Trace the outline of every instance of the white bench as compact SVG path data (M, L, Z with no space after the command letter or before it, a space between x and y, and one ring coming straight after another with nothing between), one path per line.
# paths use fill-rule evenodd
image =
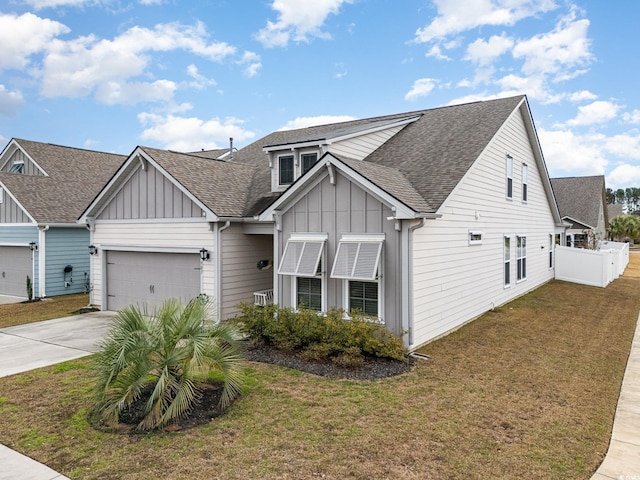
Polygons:
M273 303L273 289L260 290L262 291L253 292L254 298L254 305L265 306Z

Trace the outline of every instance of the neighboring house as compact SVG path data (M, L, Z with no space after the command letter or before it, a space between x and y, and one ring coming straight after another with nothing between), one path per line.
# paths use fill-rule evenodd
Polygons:
M91 227L93 244L99 249L93 260L93 302L111 310L135 302L156 304L167 296L192 296L202 293L215 297L222 318L235 315L237 302L271 298L283 308L304 305L323 312L331 308L359 309L377 318L413 348L455 329L486 311L553 279L554 236L564 231L525 96L508 98L273 133L234 153L232 161L199 158L198 152L185 154L138 147L79 220ZM167 266L185 265L180 273Z
M609 221L616 217L623 216L624 214L623 205L621 204L607 204L607 208L608 218Z
M89 233L85 226L77 224L77 218L109 179L124 160L123 156L18 139L12 139L0 154L0 294L27 297L26 280L28 275L32 281L34 297L52 296L85 291L89 284Z
M552 185L560 213L564 221L570 225L566 232L566 245L581 248L588 248L592 249L597 247L598 242L607 238L608 220L608 211L606 201L605 179L603 175L595 176L556 178L551 179Z

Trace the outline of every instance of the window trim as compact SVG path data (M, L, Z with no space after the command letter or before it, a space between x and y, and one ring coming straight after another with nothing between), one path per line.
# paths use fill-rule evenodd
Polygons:
M555 264L555 239L554 234L549 234L549 268L550 270L554 268Z
M358 235L354 235L344 234L341 238L336 249L334 261L331 271L330 277L338 279L349 280L374 281L380 276L379 273L382 255L382 250L385 238L384 234ZM375 260L373 264L366 265L359 264L360 257L364 244L369 248L372 244L376 244ZM357 248L353 259L340 257L344 246L348 244L357 244ZM342 264L341 259L351 263L345 270L350 270L350 273L343 273L335 271L341 268ZM366 269L372 273L369 275L359 274L360 267L369 267ZM350 254L345 251L345 255ZM365 256L364 261L368 260Z
M506 157L506 199L513 199L513 172L514 160L511 155L507 154Z
M0 203L1 205L4 201L4 188L2 187L0 187Z
M469 230L468 233L468 244L471 245L480 245L482 244L484 232L483 231L473 230Z
M527 203L528 199L528 164L524 163L522 165L522 201L523 203Z
M281 186L286 187L291 185L295 182L296 178L295 163L295 157L294 153L288 153L286 154L282 154L277 156L277 166L278 164L277 173L278 185ZM287 183L282 183L282 169L283 159L290 159L291 163L291 182Z
M503 235L503 287L507 288L511 287L511 265L512 261L511 257L511 236L507 235ZM508 245L506 244L508 240Z
M527 251L526 253L527 245L527 236L523 234L516 234L516 283L519 283L527 279ZM524 240L524 245L522 245L522 240Z

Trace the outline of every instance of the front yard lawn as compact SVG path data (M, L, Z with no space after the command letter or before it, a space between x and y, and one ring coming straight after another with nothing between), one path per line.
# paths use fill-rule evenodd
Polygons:
M89 294L73 294L53 297L49 297L40 301L0 305L0 328L2 328L46 320L68 316L73 314L80 309L87 306L89 301Z
M431 360L419 361L408 374L376 381L333 380L267 364L249 363L249 386L226 414L205 426L169 433L123 435L97 431L90 427L85 416L90 404L90 358L0 379L0 442L48 465L71 478L92 479L242 479L253 478L280 479L485 479L490 478L589 479L607 451L619 391L640 307L640 255L633 254L625 275L604 289L554 281L521 298L486 315L446 337L421 349Z

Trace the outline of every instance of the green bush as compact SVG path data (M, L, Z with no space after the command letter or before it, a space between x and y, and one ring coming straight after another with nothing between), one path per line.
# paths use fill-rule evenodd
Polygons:
M320 361L330 360L337 364L353 368L362 365L365 357L387 358L406 362L406 350L400 338L389 331L382 325L372 322L370 318L359 312L351 312L350 318L345 318L343 310L333 309L323 315L313 310L305 309L294 310L290 308L280 309L273 305L261 306L243 304L239 306L244 316L238 320L239 329L253 340L292 352L300 352L305 359Z

